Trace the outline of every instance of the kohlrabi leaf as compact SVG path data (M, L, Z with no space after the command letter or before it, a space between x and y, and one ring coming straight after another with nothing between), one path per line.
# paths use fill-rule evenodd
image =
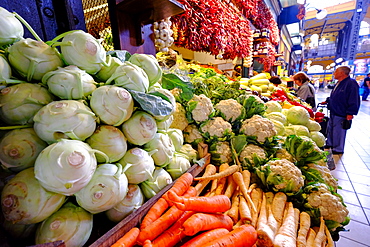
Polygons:
M128 61L131 56L131 55L128 51L124 50L112 50L114 51L109 51L108 50L107 55L111 55L112 57L116 57L123 62Z
M170 115L173 109L173 105L168 101L158 96L151 94L147 94L145 93L132 90L129 90L129 91L135 100L140 106L143 110L155 116L165 116Z
M169 73L170 74L163 74L162 77L162 87L169 90L176 88L177 88L181 89L181 98L185 100L186 101L188 101L193 98L193 86L191 82L184 81L180 79L177 75Z

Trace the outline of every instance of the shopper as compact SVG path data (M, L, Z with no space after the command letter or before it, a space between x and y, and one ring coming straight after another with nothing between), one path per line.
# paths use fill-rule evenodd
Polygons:
M351 122L354 117L358 113L360 105L359 86L356 80L349 77L350 72L350 68L346 66L339 66L334 72L334 79L338 80L335 86L330 95L324 103L328 103L328 108L330 111L330 116L327 128L327 134L326 147L331 148L333 154L343 154L344 150L345 140L347 129L349 129Z
M269 80L270 82L274 84L275 87L278 87L281 83L282 85L282 82L280 78L278 77L280 76L272 76Z
M293 89L296 91L296 95L307 103L312 107L313 111L316 111L315 94L315 89L311 83L309 77L303 72L299 72L294 75L293 74L293 79L296 85L298 85L298 89Z
M362 86L364 91L363 92L362 97L362 101L368 101L367 98L369 94L370 90L370 73L368 73L366 78L365 78Z

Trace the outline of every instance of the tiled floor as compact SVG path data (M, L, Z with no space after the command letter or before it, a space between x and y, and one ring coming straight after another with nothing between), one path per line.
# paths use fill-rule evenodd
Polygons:
M370 247L370 101L361 101L360 113L354 119L351 129L347 131L347 134L344 155L333 155L336 165L336 169L331 172L338 179L339 185L343 188L337 192L342 195L347 206L350 212L351 221L346 227L349 231L340 233L340 239L336 243L336 247ZM317 95L318 102L322 101L330 94L330 90L321 88Z

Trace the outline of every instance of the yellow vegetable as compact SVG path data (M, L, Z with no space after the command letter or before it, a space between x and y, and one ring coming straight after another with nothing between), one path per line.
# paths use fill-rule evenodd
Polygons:
M262 93L266 93L268 91L269 87L268 85L261 85L259 86L262 90Z
M260 73L250 78L250 80L265 79L267 79L267 75L264 73Z
M253 79L255 80L251 80L248 82L252 85L260 86L261 85L267 85L267 87L270 83L271 82L267 79Z
M262 88L258 87L260 86L251 85L250 88L252 91L256 91L261 94L262 92Z

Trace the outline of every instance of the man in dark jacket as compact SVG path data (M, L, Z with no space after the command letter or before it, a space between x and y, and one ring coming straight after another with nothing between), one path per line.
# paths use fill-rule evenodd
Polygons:
M328 124L327 131L327 135L326 146L332 148L332 154L343 154L346 134L346 132L349 127L343 125L346 121L350 123L354 117L354 115L357 115L359 110L360 105L359 86L357 82L353 79L349 77L350 72L350 68L346 66L340 66L335 70L334 74L334 78L338 80L335 87L332 91L327 101L330 112L330 118Z

